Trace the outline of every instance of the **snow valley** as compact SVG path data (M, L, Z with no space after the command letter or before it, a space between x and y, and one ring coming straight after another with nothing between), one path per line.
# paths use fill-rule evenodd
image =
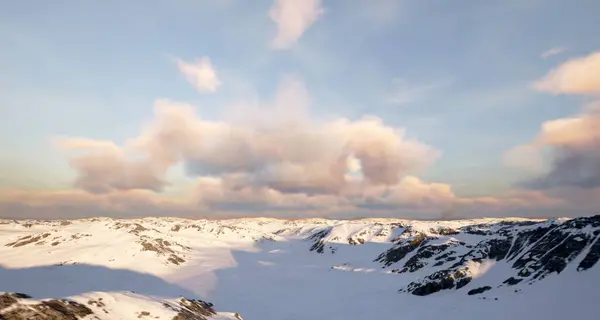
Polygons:
M13 319L85 319L278 319L473 319L537 319L594 318L600 298L600 215L570 219L535 220L514 218L443 221L418 221L393 219L327 220L322 219L284 220L261 218L222 220L190 220L174 218L155 218L123 220L105 218L48 221L34 220L0 220L0 318Z

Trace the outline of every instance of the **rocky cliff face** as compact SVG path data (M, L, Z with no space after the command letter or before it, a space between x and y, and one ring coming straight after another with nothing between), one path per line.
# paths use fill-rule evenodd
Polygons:
M392 247L378 255L375 259L383 269L390 269L391 273L404 274L418 273L420 277L399 290L421 296L432 294L442 290L459 289L470 283L473 277L477 275L483 263L501 262L509 264L513 274L499 283L489 284L497 287L515 285L522 282L530 284L543 279L550 274L559 274L570 265L580 272L583 272L597 264L600 257L600 215L566 220L534 221L504 221L463 225L455 229L447 227L420 229L409 223L391 225L392 228L398 230L398 235L391 240ZM319 253L335 253L336 247L331 238L332 228L326 228L308 237L313 243L309 250ZM362 237L348 238L348 245L359 245L365 242Z

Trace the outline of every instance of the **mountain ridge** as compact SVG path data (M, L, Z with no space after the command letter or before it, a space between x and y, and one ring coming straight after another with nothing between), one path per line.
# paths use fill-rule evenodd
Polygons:
M303 314L299 306L290 305L287 311L264 318L267 301L260 300L260 289L276 296L296 296L295 287L304 288L306 282L322 288L326 284L335 286L325 290L334 295L346 295L334 287L360 283L368 291L381 296L381 301L402 301L408 299L407 294L424 299L465 299L460 297L498 298L509 299L533 288L567 278L600 284L596 276L600 254L600 215L575 218L533 219L521 218L490 218L436 221L378 218L355 220L249 218L220 220L165 218L126 219L94 218L67 220L0 220L0 255L6 258L0 265L0 290L59 299L97 293L121 294L128 289L151 299L179 298L200 299L214 302L217 307L238 312L247 318L275 319L289 312ZM80 290L50 290L59 280L76 282ZM101 286L88 279L78 278L72 273L94 275L114 284ZM290 292L263 282L273 280L288 284ZM116 284L126 274L120 269L136 271L127 277L132 281ZM317 297L303 297L307 304L317 303ZM15 281L15 275L36 280ZM257 295L253 304L248 304L248 295ZM55 281L44 278L48 273L57 277ZM340 308L333 305L321 307L327 310ZM599 290L587 294L600 298ZM59 271L71 265L74 271ZM308 279L306 272L319 275ZM233 278L245 287L241 291Z

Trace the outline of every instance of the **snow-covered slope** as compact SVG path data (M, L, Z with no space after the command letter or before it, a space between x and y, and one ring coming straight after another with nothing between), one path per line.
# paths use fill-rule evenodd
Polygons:
M489 219L450 221L417 221L382 219L341 221L318 219L303 220L251 219L219 220L188 220L172 218L153 218L133 220L117 220L105 218L65 221L22 221L0 220L0 292L0 314L7 319L16 319L16 313L66 310L68 305L78 312L63 319L236 319L242 316L246 319L427 319L435 317L450 319L528 319L593 318L600 295L600 216L572 219L534 220L522 219Z

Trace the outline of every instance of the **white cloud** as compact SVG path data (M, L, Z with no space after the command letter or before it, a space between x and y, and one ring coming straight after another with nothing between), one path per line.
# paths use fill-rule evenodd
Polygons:
M307 29L313 24L324 14L324 10L321 0L276 0L269 12L269 17L274 21L277 26L277 33L271 44L274 49L287 49L293 46Z
M431 208L447 205L453 197L450 186L439 183L430 184L412 176L434 162L440 152L418 141L406 138L404 129L386 125L380 118L368 116L355 120L340 118L323 121L316 120L309 112L311 100L303 82L299 78L285 77L270 101L259 106L252 113L260 116L233 124L223 121L208 120L201 117L193 105L158 99L155 104L155 119L141 130L140 134L120 145L111 141L65 137L58 139L58 146L67 151L71 166L77 174L74 186L81 190L72 192L71 196L81 198L85 205L96 205L109 212L115 206L135 208L142 207L176 208L182 212L192 212L194 207L210 210L254 213L258 210L284 210L300 212L306 210L359 210L369 207L380 209L404 206ZM171 169L184 167L188 179L198 181L194 192L185 191L186 198L180 201L163 200L164 191L170 183L168 174ZM54 209L63 206L64 193L40 194L35 203L48 203ZM14 190L21 198L25 195ZM127 203L128 196L134 197Z
M558 55L562 53L566 52L567 49L564 47L554 47L542 53L540 57L544 59L546 59L553 56Z
M564 63L552 70L541 79L534 83L534 88L540 91L548 92L556 94L600 94L600 51L581 57L572 59Z
M76 144L80 149L84 143L89 152L75 155L70 162L78 174L77 186L93 192L107 192L114 189L142 189L159 190L165 185L164 176L168 169L178 163L185 163L190 174L201 175L218 175L228 178L235 176L238 184L270 188L286 193L325 193L338 192L345 187L345 174L352 169L357 169L356 161L360 161L360 169L367 183L378 185L394 185L405 175L417 172L432 163L439 155L438 151L417 141L406 139L402 128L396 128L385 125L380 118L368 117L352 121L343 118L326 122L315 121L305 110L303 86L295 81L284 81L272 104L262 111L268 117L235 125L224 122L205 120L198 116L192 106L165 100L158 100L155 107L156 119L137 137L131 140L123 148L105 148L106 142L97 142L93 140L77 139L62 143L63 147ZM285 106L291 106L295 111L290 114L285 112Z
M525 183L526 186L534 188L547 189L558 187L600 188L600 112L596 110L590 110L574 117L557 119L544 123L537 138L530 144L518 148L531 150L530 159L536 159L544 149L548 150L551 161L547 169L534 179Z
M524 181L521 185L528 188L550 190L559 188L594 189L600 188L600 102L595 102L586 107L579 115L557 119L543 123L537 137L528 144L517 147L507 153L506 158L518 164L529 163L540 163L543 155L548 155L547 167L535 178ZM569 60L551 71L534 85L537 90L557 94L600 95L600 52L596 52L586 56Z
M193 86L195 87L198 92L215 92L221 84L221 82L218 77L216 71L208 57L203 57L193 62L187 62L180 59L175 60L180 71Z

